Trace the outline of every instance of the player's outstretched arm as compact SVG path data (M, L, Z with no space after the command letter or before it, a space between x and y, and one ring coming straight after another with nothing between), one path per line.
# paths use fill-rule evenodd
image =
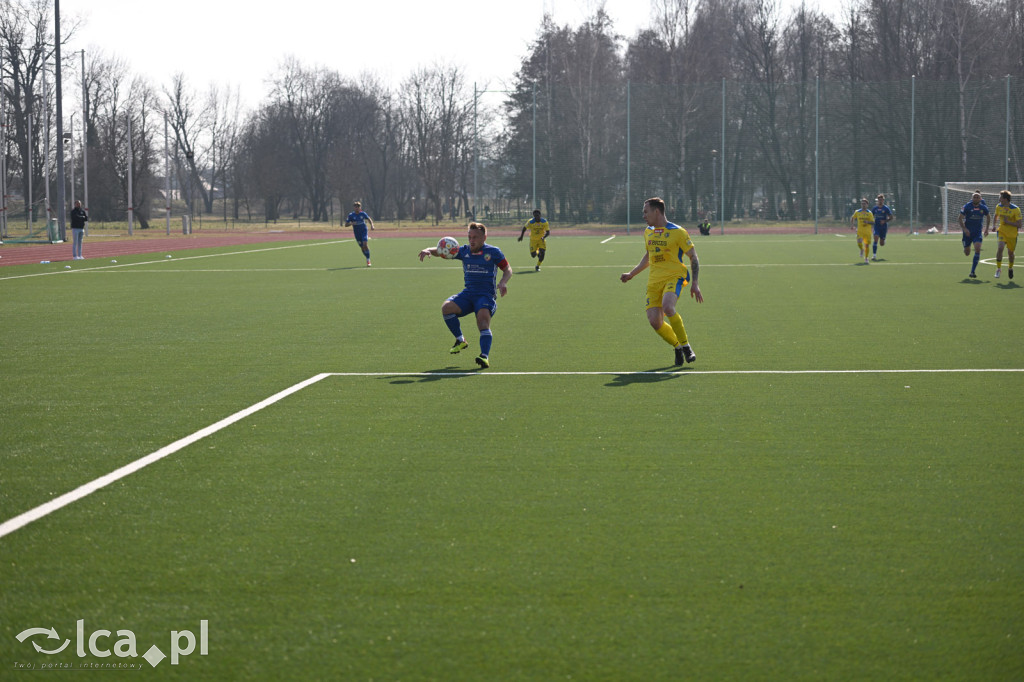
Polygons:
M418 255L421 262L428 256L432 256L437 257L438 255L436 247L432 247L425 249L421 250Z
M638 274L648 267L649 263L649 254L645 252L643 257L639 263L630 272L620 274L620 281L624 283L628 282Z

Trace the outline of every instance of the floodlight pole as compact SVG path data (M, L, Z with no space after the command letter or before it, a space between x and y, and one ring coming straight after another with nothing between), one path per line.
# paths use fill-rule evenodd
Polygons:
M0 75L0 244L2 244L2 238L8 236L7 223L7 211L6 162L7 140L6 121L4 116L3 97L2 75Z
M1004 182L1009 188L1009 170L1010 148L1010 116L1011 112L1010 101L1010 92L1011 94L1010 81L1011 77L1008 73L1006 77L1006 109L1005 142L1004 167Z
M909 231L913 234L915 221L914 204L914 193L915 189L914 178L914 149L916 105L916 76L912 75L911 84L911 114L910 137L910 183L909 187L910 193L910 227Z
M129 236L133 236L134 224L133 199L133 184L132 182L133 168L132 158L133 154L131 116L130 112L126 113L127 127L127 148L128 153L127 162L127 176L128 230Z
M50 115L47 98L48 92L48 86L46 76L46 64L44 58L42 74L43 96L42 94L43 114L44 176L45 217L47 238L51 238L49 230L52 208L50 190Z
M536 183L536 154L537 136L536 115L537 111L536 98L536 81L533 81L532 86L533 103L532 104L532 143L533 147L532 152L532 189L535 209L540 209L540 203L537 196Z
M819 142L820 138L819 134L820 122L819 106L820 96L820 78L816 76L815 107L815 149L814 153L815 165L815 180L814 213L814 234L818 234L818 203L820 191L819 188Z
M626 106L626 130L627 134L626 139L626 230L628 236L631 232L631 204L630 200L631 196L631 81L627 79Z
M74 143L73 139L74 123L74 113L71 113L70 120L69 131L63 134L63 142L69 144L69 151L71 159L69 165L69 177L70 199L69 203L73 205L75 200Z
M474 134L474 169L472 215L472 219L476 221L476 209L478 201L478 160L479 156L478 143L478 132L477 109L478 93L476 81L474 82L473 114Z
M82 128L83 132L82 139L83 165L83 206L87 213L89 206L88 179L88 124L89 120L88 111L88 100L86 82L85 57L84 48L81 52L82 84ZM86 222L85 235L89 234L88 222Z
M59 234L62 241L66 241L66 206L64 157L63 144L62 93L61 49L59 0L54 0L55 43L56 111L57 139L61 141L57 150L57 187L58 217Z
M726 157L726 79L722 78L722 108L721 140L720 149L723 160L721 166L721 200L719 220L720 224L720 234L724 234L725 199L726 191L725 177Z
M165 185L166 207L166 234L170 236L171 208L170 173L169 156L169 143L168 122L166 113L164 117L165 147L164 151L165 161ZM333 196L332 198L332 206L333 204Z

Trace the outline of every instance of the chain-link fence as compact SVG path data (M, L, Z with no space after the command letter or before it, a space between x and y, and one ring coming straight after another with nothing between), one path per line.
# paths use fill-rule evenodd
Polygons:
M709 218L720 231L737 222L768 221L845 222L862 198L884 194L905 228L942 221L941 185L949 181L1019 182L1024 178L1024 94L1018 80L1009 78L966 84L912 80L889 83L817 81L784 84L723 82L715 84L671 86L632 83L610 86L586 84L547 91L536 88L527 97L507 98L497 143L482 149L475 163L475 204L494 220L527 218L535 205L556 222L637 225L643 201L654 194L664 197L676 222L691 223Z

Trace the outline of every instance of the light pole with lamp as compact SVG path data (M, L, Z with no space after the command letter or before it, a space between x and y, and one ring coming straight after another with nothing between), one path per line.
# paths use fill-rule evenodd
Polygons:
M713 192L712 209L713 215L717 208L717 171L716 173L717 165L717 149L711 149L712 160Z

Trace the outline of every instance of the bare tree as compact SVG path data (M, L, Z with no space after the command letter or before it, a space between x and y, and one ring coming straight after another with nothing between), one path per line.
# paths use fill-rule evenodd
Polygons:
M41 98L51 96L41 88L43 70L53 71L54 45L52 2L48 0L0 0L0 76L3 80L4 101L10 113L7 124L13 127L13 139L21 162L23 191L27 195L28 185L33 184L34 193L43 191L43 168L40 141L45 134L41 113ZM72 39L77 29L77 21L62 21L62 45ZM26 207L32 204L34 197L26 197ZM31 183L26 173L31 165L32 171Z
M194 200L196 192L201 199L206 212L212 212L212 186L208 187L203 181L202 169L208 166L204 154L209 145L208 141L212 118L209 98L201 99L187 83L184 74L179 72L173 78L169 88L164 89L164 111L174 135L176 146L175 163L184 197L191 213L195 211Z
M306 68L294 59L288 59L273 82L271 99L277 105L285 123L285 131L291 152L292 162L302 181L304 198L309 202L310 218L315 221L327 220L329 216L330 187L336 184L330 172L334 157L341 148L338 132L340 118L344 112L343 99L346 86L337 73L323 68Z
M456 168L464 147L471 136L466 134L466 128L472 125L472 97L467 94L462 70L458 66L438 66L417 70L403 85L403 106L417 171L436 220L441 220L443 200L454 193L456 182Z

